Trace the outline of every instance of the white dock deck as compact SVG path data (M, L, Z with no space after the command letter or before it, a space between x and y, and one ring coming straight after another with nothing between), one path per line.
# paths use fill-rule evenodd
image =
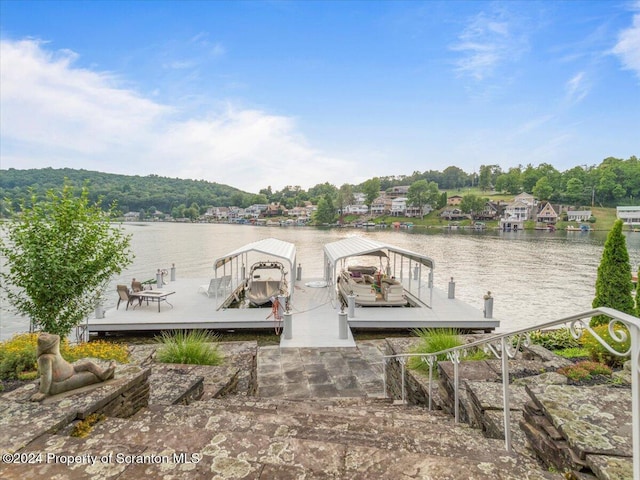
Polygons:
M161 302L159 312L157 302L137 306L137 302L125 309L126 304L121 303L119 309L111 308L105 311L104 318L89 318L87 328L89 333L151 331L179 329L216 329L221 330L266 329L283 326L280 321L275 321L269 308L252 308L217 310L216 305L222 301L198 291L200 286L208 284L210 279L179 279L165 286L163 290L176 291L166 299L171 303ZM484 318L483 312L457 299L448 299L446 293L433 289L433 308L421 307L410 308L394 307L378 307L356 308L353 317L348 319L350 328L384 329L426 328L441 327L481 330L491 330L500 326L499 320ZM340 311L340 302L330 293L333 286L317 288L305 285L319 279L303 279L296 282L291 302L292 322L292 339L281 338L281 347L337 347L356 346L349 328L348 339L339 339L338 315ZM428 295L430 290L423 288L422 295Z

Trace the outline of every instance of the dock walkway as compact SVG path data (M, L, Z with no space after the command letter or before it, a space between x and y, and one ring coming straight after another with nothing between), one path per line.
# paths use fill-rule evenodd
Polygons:
M493 318L484 318L483 312L457 299L449 299L446 293L435 289L431 298L422 299L425 305L431 302L431 306L410 307L369 307L355 308L353 316L348 319L349 327L347 339L340 339L338 322L341 306L332 285L317 288L319 278L296 280L290 304L292 316L292 339L281 338L281 347L355 347L351 329L402 329L443 327L487 331L500 327L500 321ZM176 292L168 297L169 302L153 303L132 304L127 309L125 304L107 309L102 318L90 318L83 328L90 333L156 331L182 329L240 330L275 329L279 331L282 327L282 321L274 318L269 308L217 309L223 298L209 297L199 289L209 283L209 279L179 279L164 286L163 290ZM428 289L423 289L422 295L428 295Z

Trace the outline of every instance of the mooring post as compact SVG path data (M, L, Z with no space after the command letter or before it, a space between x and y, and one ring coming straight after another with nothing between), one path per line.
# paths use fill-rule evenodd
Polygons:
M338 315L339 315L339 339L347 339L348 337L348 328L347 313L342 310L341 310Z
M488 291L486 295L484 297L484 318L488 318L489 319L493 318L493 298L490 291Z
M355 295L352 293L347 296L348 311L348 315L351 319L355 317Z
M176 270L175 263L173 263L170 272L170 281L172 281L172 282L176 280Z
M448 286L448 298L450 299L454 299L455 297L455 283L453 278L452 276Z
M160 269L157 269L156 278L156 280L157 288L160 289L164 286L163 285L162 273Z
M277 319L280 319L284 317L285 311L289 311L288 310L286 306L286 296L282 295L278 295L277 298L278 305L277 312Z
M288 310L284 313L283 318L284 318L283 325L283 330L284 338L287 339L292 339L292 314Z

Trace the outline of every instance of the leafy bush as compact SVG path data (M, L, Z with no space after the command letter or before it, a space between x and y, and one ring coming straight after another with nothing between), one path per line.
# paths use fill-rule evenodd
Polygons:
M592 335L586 331L581 338L581 342L584 348L588 350L590 358L595 361L600 362L613 367L621 366L629 356L619 356L611 353ZM627 328L621 325L615 328L619 336L622 331L626 336L626 340L620 343L613 340L609 334L608 325L600 325L593 328L594 332L599 336L614 350L621 353L627 352L630 347L630 336Z
M571 359L578 358L589 357L589 352L587 349L579 347L573 347L554 351L555 354L565 358Z
M532 343L540 345L549 350L555 351L556 350L562 350L570 348L576 348L580 346L579 341L572 337L570 329L565 327L559 329L540 331L535 331L530 333L530 338Z
M61 344L61 353L64 358L70 362L85 358L97 358L107 360L114 360L119 363L128 363L129 359L129 353L126 345L100 340L92 340L94 341L71 345L66 341Z
M0 343L0 379L7 379L11 378L28 379L34 376L32 372L37 372L37 361L36 354L38 333L28 333L15 335L10 339ZM127 346L98 340L79 344L71 344L65 339L61 339L60 351L63 358L70 362L89 357L107 360L115 360L120 363L128 363L128 351Z
M178 331L171 333L163 332L161 336L157 340L161 345L157 353L156 360L162 363L173 363L207 365L217 365L221 364L223 359L218 347L218 337L204 330L193 330L188 333L184 331Z
M611 368L601 363L589 361L583 361L572 365L558 369L557 372L576 382L591 380L593 375L598 375L611 376L612 372Z
M22 372L37 371L36 353L37 334L19 334L6 341L0 343L0 379L16 379Z

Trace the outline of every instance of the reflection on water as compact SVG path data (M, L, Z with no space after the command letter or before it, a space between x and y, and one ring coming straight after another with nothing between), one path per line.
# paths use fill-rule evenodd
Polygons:
M133 277L142 280L154 278L157 268L167 269L175 263L178 277L197 277L207 281L213 274L212 260L247 243L271 237L295 243L304 278L322 277L323 245L350 236L364 236L429 255L435 262L435 287L445 291L451 276L456 283L456 296L479 309L483 308L482 296L488 291L495 297L494 316L502 321L502 331L552 320L590 309L595 290L595 280L607 232L501 232L497 231L475 232L462 230L448 231L433 229L407 231L347 229L319 229L303 227L260 227L208 224L149 223L124 225L125 230L132 235L133 262L121 276L114 278L106 293L108 309L116 304L115 285L121 283L129 285ZM1 307L0 339L5 339L17 332L28 330L28 320L11 315L4 300ZM640 263L640 233L627 233L627 244L632 268L636 269Z

